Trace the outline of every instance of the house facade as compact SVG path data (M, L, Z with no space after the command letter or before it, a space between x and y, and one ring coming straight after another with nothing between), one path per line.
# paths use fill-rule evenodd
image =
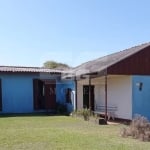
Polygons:
M128 49L106 56L100 58L83 64L75 68L72 72L73 76L74 76L76 81L76 85L75 85L77 93L76 92L77 109L81 109L85 107L89 108L95 111L97 106L104 106L106 110L105 113L109 112L109 107L113 107L117 108L115 111L115 117L118 118L131 120L135 116L133 115L139 114L144 116L150 119L150 43L147 43Z
M73 107L71 101L67 102L67 90L69 89L74 90L74 82L69 80L64 80L66 81L61 80L61 76L62 72L60 71L48 69L39 68L27 67L6 67L1 66L0 69L0 107L1 113L29 113L38 112L51 111L55 111L57 106L57 103L66 104L68 108L68 111L71 111Z
M25 113L55 111L58 103L65 104L69 112L76 109L89 108L94 111L100 106L104 106L105 110L105 118L110 107L116 108L115 113L115 117L118 118L131 120L137 113L146 117L150 120L150 43L146 43L141 45L124 50L107 56L105 56L89 62L87 62L70 70L66 71L61 71L41 68L29 67L14 67L0 66L0 113Z

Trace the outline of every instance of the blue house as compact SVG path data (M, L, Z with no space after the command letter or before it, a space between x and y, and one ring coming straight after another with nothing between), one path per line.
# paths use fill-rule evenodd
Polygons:
M76 80L75 85L77 94L76 92L77 109L81 109L85 107L89 108L94 111L99 111L106 116L111 112L117 118L126 119L130 120L135 116L133 115L139 114L146 117L150 120L150 43L146 43L141 45L137 46L115 53L102 57L92 61L87 62L78 66L71 71L70 77L75 77Z
M72 101L74 101L71 97L70 95L73 90L74 92L74 82L69 80L61 80L61 77L62 71L47 69L35 67L16 67L4 66L0 66L0 109L1 113L30 113L37 112L52 111L56 109L57 105L57 103L66 104L70 112L73 108Z
M65 72L61 71L48 69L32 67L14 67L0 66L0 107L1 113L29 113L36 112L51 111L56 110L57 103L65 104L70 112L75 109L89 108L94 111L97 111L97 108L102 108L100 111L106 116L110 113L112 113L112 108L116 108L113 111L115 118L118 118L130 120L134 117L135 114L139 114L145 116L150 120L150 43L146 43L141 45L137 46L112 54L102 57L92 61L87 62L76 67L71 70Z

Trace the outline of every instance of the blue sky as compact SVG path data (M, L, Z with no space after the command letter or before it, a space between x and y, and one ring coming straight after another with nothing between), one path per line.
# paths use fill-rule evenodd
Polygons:
M43 63L48 60L54 60L74 66L78 65L86 61L93 59L118 51L143 43L150 41L150 0L0 0L0 65L35 66L42 66Z

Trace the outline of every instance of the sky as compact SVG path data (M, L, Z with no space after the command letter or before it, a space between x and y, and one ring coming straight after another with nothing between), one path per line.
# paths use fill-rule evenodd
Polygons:
M52 60L67 64L73 67L90 60L119 51L150 41L150 0L0 0L0 65L23 66L37 66L41 67L45 61Z

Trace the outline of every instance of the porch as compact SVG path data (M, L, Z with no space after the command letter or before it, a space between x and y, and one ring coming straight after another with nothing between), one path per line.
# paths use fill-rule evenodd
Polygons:
M108 112L109 111L109 107L117 108L115 111L115 116L116 118L127 119L132 119L132 77L127 75L108 75L107 78L107 82L105 76L98 77L94 78L88 78L80 80L77 81L77 109L81 109L85 107L92 109L94 111L99 107L103 106L103 114L107 113L104 111L105 105ZM91 90L92 91L88 90L84 91L86 86L90 88Z

